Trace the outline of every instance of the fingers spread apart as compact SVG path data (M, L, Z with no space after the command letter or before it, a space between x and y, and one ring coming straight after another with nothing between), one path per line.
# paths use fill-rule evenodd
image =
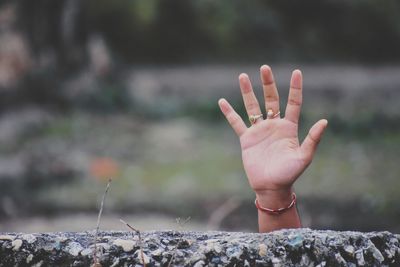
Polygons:
M260 74L262 82L266 109L269 117L270 110L272 110L272 118L278 117L280 107L279 106L279 95L270 66L264 65L260 67ZM289 95L285 115L285 119L297 124L299 119L302 102L302 74L300 70L295 70L292 74ZM259 104L255 95L249 78L247 74L243 73L239 75L239 82L242 95L246 110L249 117L258 120L262 120L263 118ZM219 99L219 106L230 124L237 134L240 136L245 132L247 128L241 117L237 114L228 102L224 99Z
M241 117L237 114L230 104L224 99L220 99L218 102L219 105L221 110L225 116L227 120L233 129L239 137L245 132L247 128Z

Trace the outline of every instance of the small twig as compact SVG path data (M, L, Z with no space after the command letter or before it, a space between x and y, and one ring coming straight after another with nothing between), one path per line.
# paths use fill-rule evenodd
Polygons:
M235 197L231 197L221 205L215 210L214 210L209 218L207 225L207 230L212 230L219 229L223 220L228 216L241 205L241 204L240 200Z
M188 223L191 219L190 215L189 217L188 217L182 222L181 223L181 219L180 217L176 218L176 221L179 226L181 229L182 230L186 223Z
M140 238L140 231L136 229L126 222L124 220L120 219L120 223L121 222L124 224L133 231L137 233L138 233L138 234Z
M103 194L100 209L98 215L97 224L95 234L94 242L94 246L93 261L94 261L93 266L101 266L98 260L97 255L97 241L100 223L101 218L103 210L106 197L107 194L109 190L112 180L112 178L110 178L108 182L104 193Z
M146 267L146 265L144 257L143 249L142 244L142 240L140 231L137 229L136 229L126 222L124 220L120 219L120 223L121 222L124 224L133 231L137 233L138 234L139 242L139 246L141 259L144 267Z
M182 231L185 225L185 224L191 220L191 217L189 216L182 222L180 217L176 218L176 222ZM170 267L176 255L176 254L178 247L178 246L181 242L183 238L181 236L176 245L172 256L167 266Z

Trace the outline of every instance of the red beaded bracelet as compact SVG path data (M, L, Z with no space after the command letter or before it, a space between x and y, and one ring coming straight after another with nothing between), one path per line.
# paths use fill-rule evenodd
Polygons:
M275 214L279 214L284 212L293 207L296 203L296 195L293 191L292 196L292 200L290 204L286 207L277 209L271 209L263 207L259 204L257 198L255 200L255 204L258 210L260 210L268 213Z

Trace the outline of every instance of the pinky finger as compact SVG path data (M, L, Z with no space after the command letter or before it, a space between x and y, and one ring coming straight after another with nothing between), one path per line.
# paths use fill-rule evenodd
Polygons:
M224 99L220 99L218 102L220 108L229 123L233 129L239 137L245 132L247 128L241 117L237 114L230 104Z

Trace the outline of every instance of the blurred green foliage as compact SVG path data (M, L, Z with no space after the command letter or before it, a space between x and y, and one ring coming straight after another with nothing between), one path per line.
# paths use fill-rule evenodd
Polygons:
M398 62L400 58L400 21L398 14L400 3L394 0L342 1L315 0L303 1L260 1L248 1L174 0L170 1L152 0L115 0L61 1L41 0L35 1L19 0L20 10L19 25L26 32L35 50L53 48L57 50L59 58L65 65L84 61L83 51L85 41L91 33L99 33L103 35L114 53L124 62L133 63L226 62L270 61L338 62ZM65 18L69 7L74 13L69 22L72 28L68 30L71 34L66 39Z
M198 1L191 0L159 1L119 1L93 0L88 2L87 11L89 15L90 25L106 35L110 43L123 58L131 62L140 62L215 61L220 60L229 61L249 61L264 58L277 61L286 60L319 61L342 61L391 62L399 60L400 54L396 48L400 43L400 21L397 15L400 5L397 1L321 1L315 0L302 2L290 1L212 1L208 0Z
M47 0L20 0L15 2L17 7L16 28L24 35L35 66L18 84L19 90L3 92L0 102L2 109L25 101L60 110L68 110L72 107L98 111L132 111L137 114L156 117L165 117L179 113L194 114L213 119L218 111L209 102L184 104L171 102L160 104L157 109L162 113L153 115L152 109L145 111L140 102L129 97L125 79L132 66L184 64L188 65L202 63L237 64L249 62L253 64L281 62L298 62L340 64L364 63L395 64L400 61L400 20L398 16L399 2L394 0L342 1L315 0L303 1L249 1L173 0L169 1L155 0L90 0L84 1L62 0L57 1ZM106 72L98 74L93 71L93 57L90 53L90 42L93 36L100 36L106 45L105 54L111 58ZM73 81L82 81L85 75L92 80L82 87L75 98L68 98L64 84ZM13 1L1 1L0 5ZM342 124L333 117L335 123Z

